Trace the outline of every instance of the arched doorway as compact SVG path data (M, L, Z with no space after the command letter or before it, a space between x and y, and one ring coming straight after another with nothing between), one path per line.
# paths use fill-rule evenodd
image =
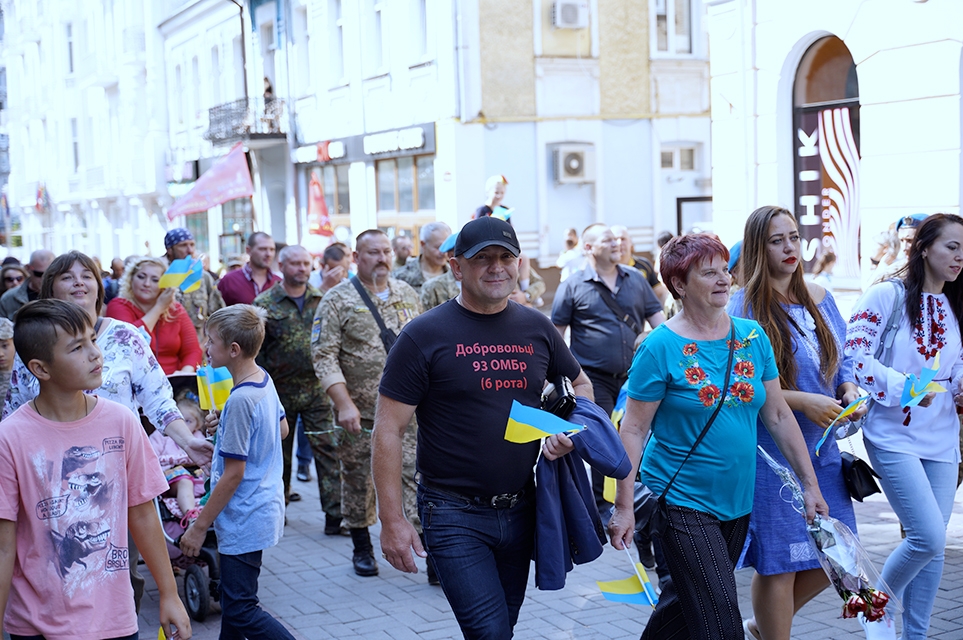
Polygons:
M805 53L797 69L793 92L795 195L795 212L803 242L803 258L808 270L821 252L832 251L838 258L833 276L840 284L858 287L860 275L859 246L860 229L859 210L860 188L859 157L859 95L855 63L846 45L838 37L830 36L816 41Z

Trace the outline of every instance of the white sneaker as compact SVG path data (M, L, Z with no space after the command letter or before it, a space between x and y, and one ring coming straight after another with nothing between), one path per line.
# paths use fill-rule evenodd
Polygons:
M890 615L885 615L882 619L869 623L861 613L858 617L860 623L866 635L866 640L897 640L896 634L895 619Z

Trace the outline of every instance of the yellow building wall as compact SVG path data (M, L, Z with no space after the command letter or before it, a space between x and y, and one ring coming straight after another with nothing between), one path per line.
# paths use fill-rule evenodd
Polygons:
M552 17L554 0L535 0L541 3L540 11L542 40L542 55L546 57L579 57L588 58L591 54L591 33L589 28L579 29L556 29L553 25Z
M598 0L599 22L600 103L602 114L640 114L650 112L650 85L648 7L647 0Z
M518 0L483 0L479 6L482 101L482 113L488 117L505 117L534 116L536 111L535 96L535 74L533 32L533 13L531 3Z

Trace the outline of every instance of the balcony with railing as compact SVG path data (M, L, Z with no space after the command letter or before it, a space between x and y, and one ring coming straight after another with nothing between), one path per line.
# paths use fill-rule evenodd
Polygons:
M255 148L274 145L286 140L288 129L287 117L284 112L285 105L283 100L270 98L246 98L209 108L209 128L204 137L215 145L228 145L242 140L250 147Z

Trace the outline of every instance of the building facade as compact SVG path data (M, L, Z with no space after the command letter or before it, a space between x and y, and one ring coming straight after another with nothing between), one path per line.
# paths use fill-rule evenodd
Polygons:
M157 11L163 3L98 1L78 3L67 0L8 0L3 3L5 30L2 53L9 93L4 107L11 161L7 200L12 217L23 225L11 251L22 257L41 246L59 252L76 248L103 259L156 250L157 240L163 236L162 208L168 204L162 182L166 147L166 102L147 98L164 94L162 53L156 33Z
M961 44L957 31L963 17L963 3L919 0L880 0L869 4L855 0L707 0L712 76L712 167L714 211L720 234L728 244L739 238L747 215L759 205L776 204L794 211L804 240L803 255L809 265L822 251L833 251L838 257L834 281L855 288L871 279L869 257L875 254L880 234L905 214L941 212L959 213L961 198Z
M512 221L527 252L549 263L562 250L564 229L598 221L629 226L639 251L651 250L656 231L711 227L708 62L701 3L696 0L596 0L575 2L492 0L401 0L394 2L331 0L292 0L294 44L303 27L306 45L287 57L303 84L292 85L297 131L293 159L297 166L298 219L306 220L323 197L339 240L376 225L390 234L417 235L422 224L438 218L458 229L486 199L484 184L490 175L505 175L509 184L505 204L513 209ZM308 227L303 243L324 245L329 239L312 237Z

